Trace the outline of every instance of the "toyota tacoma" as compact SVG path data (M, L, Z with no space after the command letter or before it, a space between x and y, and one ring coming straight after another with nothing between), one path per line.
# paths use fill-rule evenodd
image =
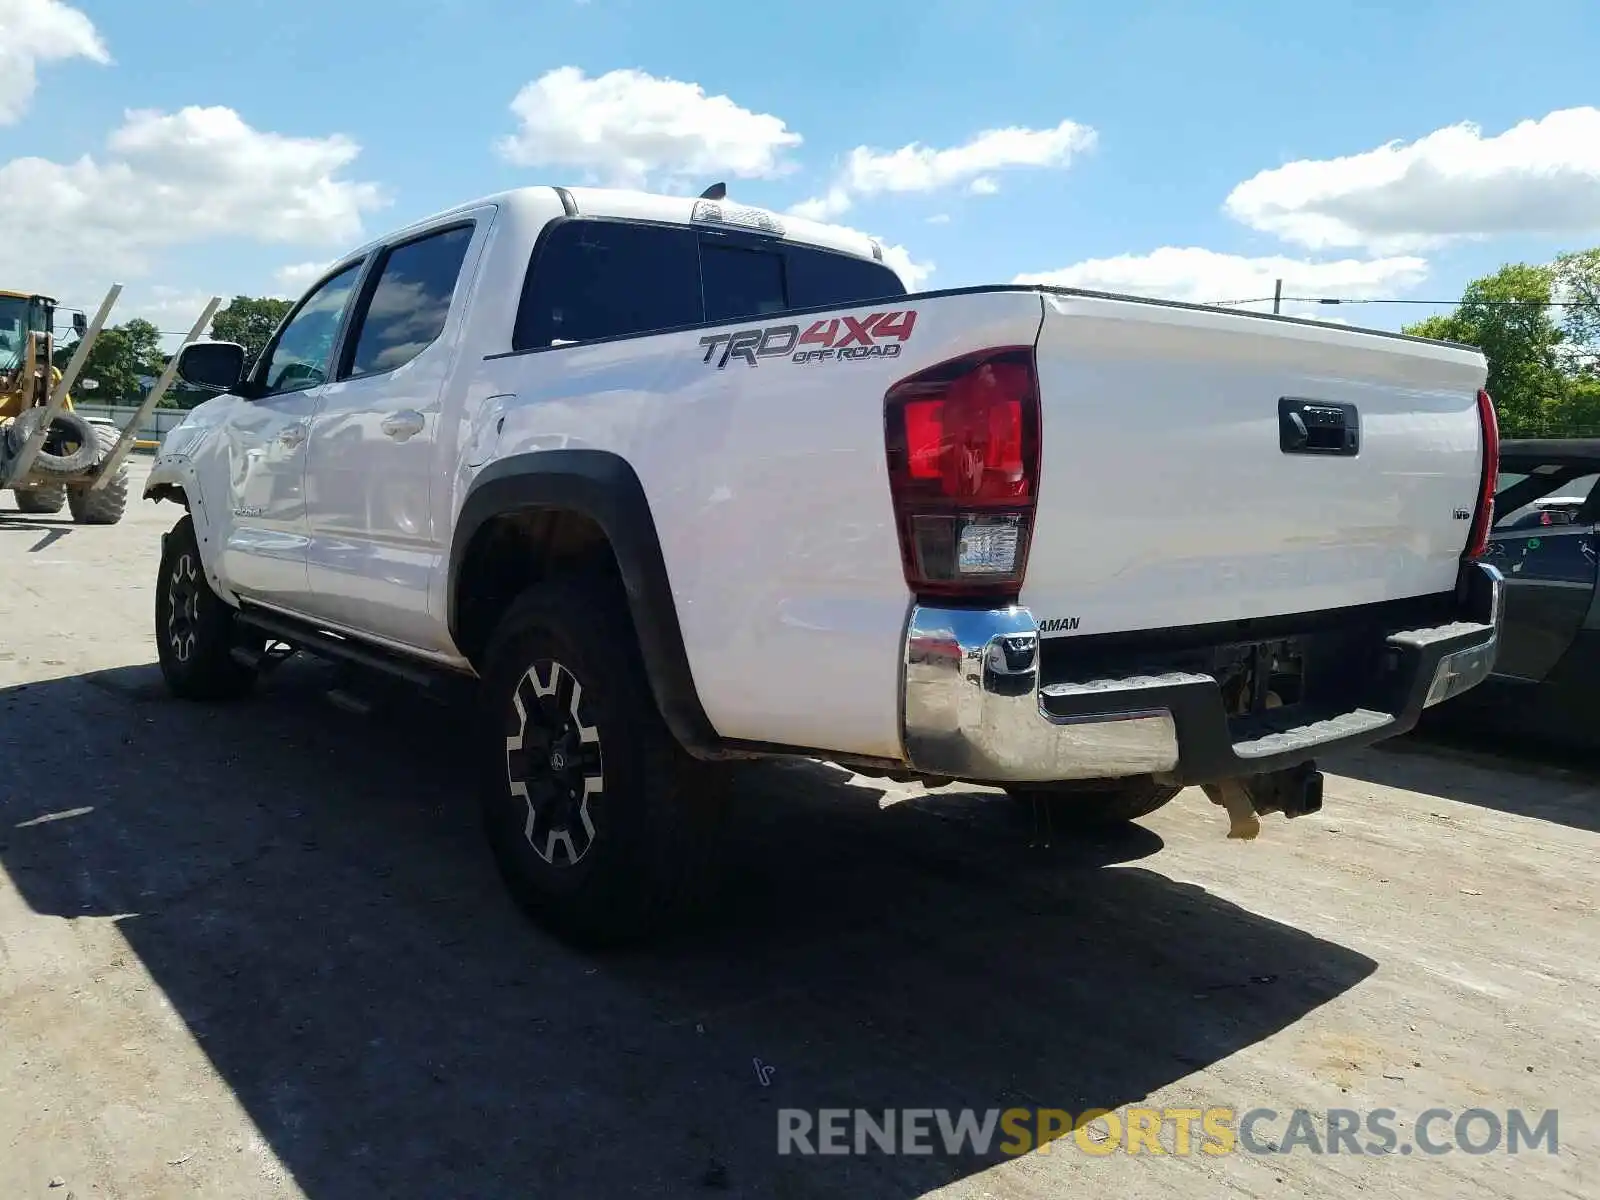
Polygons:
M214 394L165 437L144 492L187 509L163 542L154 615L160 668L177 697L233 699L288 653L342 659L429 686L467 683L482 708L476 753L485 830L509 889L553 929L588 940L637 937L698 888L720 814L715 764L738 758L799 755L901 779L995 785L1065 829L1138 819L1195 784L1226 810L1232 835L1254 837L1263 813L1313 813L1322 803L1316 756L1405 732L1431 706L1482 681L1495 660L1502 578L1483 558L1495 489L1498 433L1478 349L1315 321L1062 288L1004 285L910 293L875 243L853 232L732 203L719 186L698 198L540 185L491 196L395 231L338 259L298 301L254 361L235 343L195 342L181 351L181 378Z

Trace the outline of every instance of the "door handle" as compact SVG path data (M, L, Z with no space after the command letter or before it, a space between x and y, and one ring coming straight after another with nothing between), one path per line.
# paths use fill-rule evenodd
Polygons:
M1287 454L1354 456L1359 453L1359 412L1353 404L1322 402L1296 397L1280 397L1278 404L1280 451Z
M384 434L399 441L403 441L421 432L425 424L425 419L422 414L413 410L404 410L385 417L381 423L380 428Z

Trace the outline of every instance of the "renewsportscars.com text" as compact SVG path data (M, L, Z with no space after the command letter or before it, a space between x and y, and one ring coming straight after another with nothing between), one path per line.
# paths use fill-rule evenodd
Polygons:
M1540 1111L1430 1108L1406 1117L1392 1108L1276 1111L1272 1109L1130 1107L1120 1111L1094 1109L1076 1114L1060 1109L1004 1109L779 1109L777 1146L779 1155L863 1155L867 1154L1013 1156L1062 1147L1098 1157L1119 1153L1162 1155L1290 1154L1407 1155L1558 1153L1558 1109Z

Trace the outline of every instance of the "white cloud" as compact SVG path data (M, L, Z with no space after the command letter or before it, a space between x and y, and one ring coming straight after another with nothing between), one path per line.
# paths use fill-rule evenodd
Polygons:
M1025 168L1067 168L1077 154L1094 148L1098 136L1092 128L1065 119L1053 129L1033 129L1014 127L984 131L958 146L939 150L915 142L887 152L860 145L851 151L837 179L825 194L802 202L790 211L820 219L841 215L851 207L858 196L891 193L930 192L965 184L973 194L991 194L999 189L994 172Z
M323 272L334 264L330 261L310 261L282 266L273 273L275 288L274 295L279 298L298 299L314 283L320 278Z
M573 168L609 184L640 187L663 177L691 178L708 183L721 176L752 178L779 176L789 169L783 154L803 142L778 116L748 110L724 95L709 96L700 85L621 68L590 79L580 68L564 65L523 86L509 105L519 122L517 131L495 143L500 155L516 165Z
M36 90L39 64L82 58L104 65L111 62L109 51L90 19L84 13L57 0L0 0L0 125L13 124L27 113Z
M361 234L364 214L387 203L387 196L376 184L336 178L360 154L360 147L346 136L297 137L252 129L231 109L223 107L187 107L176 113L131 112L107 142L116 160L108 169L124 168L136 173L153 194L116 197L120 208L144 205L143 220L182 204L156 236L169 236L175 223L189 241L197 234L238 234L264 241L313 244L350 242Z
M1363 153L1327 160L1302 160L1262 172L1235 187L1226 200L1226 211L1245 224L1309 248L1368 247L1382 254L1417 250L1452 240L1513 233L1576 234L1600 229L1600 108L1584 107L1553 112L1540 119L1522 122L1498 135L1485 137L1477 124L1464 123L1440 129L1411 143L1395 141Z
M1284 295L1362 299L1389 296L1416 286L1427 276L1427 261L1414 257L1312 261L1282 257L1250 257L1221 253L1197 247L1162 247L1150 253L1087 260L1056 270L1018 275L1013 282L1024 285L1049 285L1145 296L1195 303L1211 303L1271 298L1277 278L1284 279ZM1286 305L1284 311L1305 310L1308 306Z
M935 270L935 265L932 261L925 262L914 259L910 251L904 247L896 244L882 244L884 255L884 262L899 274L909 291L920 290Z
M983 132L959 146L940 151L914 143L884 154L861 146L851 152L844 174L849 188L858 193L930 191L968 181L997 170L1024 167L1068 167L1076 153L1092 148L1097 137L1093 129L1065 120L1053 129L1008 128Z
M351 243L361 235L364 215L389 203L379 185L344 178L360 147L344 136L298 137L255 130L228 107L188 107L171 114L134 110L108 138L106 155L59 162L42 158L18 158L0 165L0 207L7 235L0 259L5 278L34 280L32 284L60 296L100 296L113 277L127 283L150 273L160 253L174 246L227 236L279 244L330 245Z
M940 213L929 216L925 219L928 224L941 225L950 223L951 219L950 215L946 213Z
M826 221L840 215L851 207L853 201L849 194L841 187L834 187L822 196L807 199L792 206L788 211L792 215L811 220Z

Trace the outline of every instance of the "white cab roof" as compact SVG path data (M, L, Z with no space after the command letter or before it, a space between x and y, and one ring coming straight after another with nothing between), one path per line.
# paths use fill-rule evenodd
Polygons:
M565 189L572 198L580 216L607 217L654 221L671 224L690 224L697 199L693 197L676 197L630 190L576 187ZM876 258L873 241L856 230L757 209L781 224L786 242L811 245L864 258ZM428 225L452 215L491 204L515 210L547 205L555 185L539 185L495 193L441 211L411 223L403 229L390 231L342 257L348 258L364 252L378 242L402 235L412 228ZM731 209L755 209L730 197L719 202Z

